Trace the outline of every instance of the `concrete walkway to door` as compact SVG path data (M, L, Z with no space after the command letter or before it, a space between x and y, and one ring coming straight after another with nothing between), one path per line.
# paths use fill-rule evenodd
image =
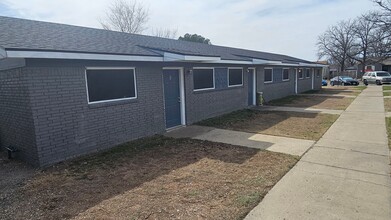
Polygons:
M260 204L247 215L246 220L271 219L381 219L387 220L391 219L391 194L390 161L385 122L385 115L382 91L382 87L370 86L363 91L323 136L281 180L272 188Z
M260 134L251 133L236 131L200 126L193 125L191 126L180 128L169 132L164 135L169 137L180 138L191 138L201 140L208 140L208 141L224 143L235 145L266 150L276 152L288 154L298 156L302 156L315 142L315 141L282 137Z

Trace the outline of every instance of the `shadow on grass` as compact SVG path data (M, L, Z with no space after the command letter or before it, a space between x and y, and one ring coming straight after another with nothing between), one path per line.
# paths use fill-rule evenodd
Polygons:
M279 99L270 101L266 103L266 105L275 106L299 107L306 108L312 107L312 108L341 110L345 110L351 103L354 99L355 98L337 97L312 96L289 96Z
M203 141L184 139L176 139L159 136L141 139L124 144L107 151L84 157L55 166L44 171L25 185L21 191L19 201L13 205L18 207L18 212L10 213L9 219L56 219L71 218L106 200L138 187L150 181L174 171L207 158L231 164L242 164L257 154L259 150ZM7 208L0 206L3 210Z
M209 119L197 123L197 125L221 128L224 129L242 131L247 132L281 136L312 140L318 140L324 133L335 121L338 117L338 115L310 113L293 112L271 111L261 111L249 109L246 109L227 114L222 116Z

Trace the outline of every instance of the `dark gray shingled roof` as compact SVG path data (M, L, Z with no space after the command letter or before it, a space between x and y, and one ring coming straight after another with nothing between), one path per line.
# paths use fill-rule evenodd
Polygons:
M33 50L90 53L109 54L133 55L146 56L161 56L157 51L176 53L186 55L215 56L225 60L251 61L253 59L259 59L275 61L281 61L285 63L312 63L308 61L288 56L248 50L183 41L155 37L135 34L130 34L99 29L30 20L0 16L0 46L8 50Z

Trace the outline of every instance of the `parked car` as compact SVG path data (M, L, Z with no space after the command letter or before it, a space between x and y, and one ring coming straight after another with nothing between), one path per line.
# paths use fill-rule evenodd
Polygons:
M389 72L383 71L370 71L372 72L367 72L363 75L362 79L364 84L367 85L371 83L373 83L377 85L383 85L381 84L391 83L391 75Z
M322 82L322 86L327 86L328 85L327 80L324 80L323 78Z
M355 85L355 86L359 85L359 81L348 76L338 76L336 77L335 77L330 80L330 84L331 86L338 85Z

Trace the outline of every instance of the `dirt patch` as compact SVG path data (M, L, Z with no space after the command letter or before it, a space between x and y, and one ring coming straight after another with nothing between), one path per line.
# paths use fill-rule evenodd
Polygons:
M142 139L125 144L110 151L63 164L44 171L30 180L18 190L18 195L13 203L0 206L0 210L16 210L13 214L5 215L5 219L161 219L241 219L254 207L280 178L297 162L297 158L292 156L270 152L218 143L186 139L174 139L157 136L150 138Z
M335 121L340 116L328 114L303 113L293 112L264 111L250 110L241 110L225 115L200 122L199 125L215 127L225 129L256 133L271 135L288 137L312 140L319 140L327 130Z
M284 98L276 100L270 101L267 105L277 106L300 107L307 108L309 107L319 109L325 109L344 110L353 102L354 98L338 97L330 97L310 96L289 96Z
M15 196L19 188L23 185L25 181L33 176L37 171L25 164L21 162L12 160L8 160L7 157L6 152L0 151L0 219L3 219L2 216L7 216L19 210L15 209L4 209L4 207L9 206L22 198Z

